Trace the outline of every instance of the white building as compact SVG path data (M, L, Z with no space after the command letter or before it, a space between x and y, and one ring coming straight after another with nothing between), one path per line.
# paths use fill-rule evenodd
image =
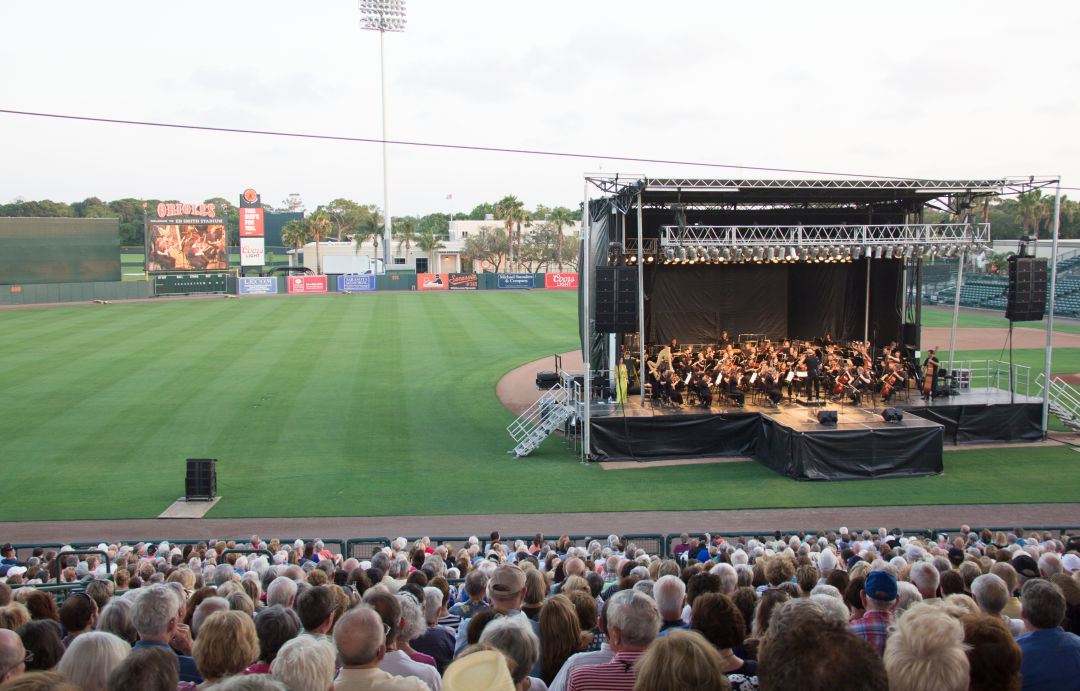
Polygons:
M454 219L450 224L448 238L442 241L443 247L435 251L434 260L424 251L413 245L406 256L406 248L395 240L390 244L391 264L388 268L392 270L409 270L421 273L460 273L463 268L462 252L467 238L486 231L505 230L503 221L490 218L484 220ZM319 242L319 257L336 254L365 254L373 258L383 258L383 245L381 236L377 251L371 240L366 241L358 248L351 242ZM316 255L315 242L303 246L303 265L316 272ZM568 242L576 243L580 235L581 222L575 221L563 228L564 244ZM522 236L528 235L531 227L522 225ZM474 266L473 271L483 271L488 267Z

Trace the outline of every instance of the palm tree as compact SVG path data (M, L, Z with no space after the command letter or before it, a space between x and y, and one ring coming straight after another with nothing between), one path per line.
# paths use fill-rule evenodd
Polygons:
M398 241L398 247L399 251L404 244L405 249L405 258L406 264L413 242L417 239L416 226L416 219L412 217L403 217L392 222L392 234Z
M513 247L515 238L514 228L516 224L516 237L518 249L518 255L520 255L520 231L522 223L528 221L528 213L525 209L524 205L516 196L508 195L496 204L496 218L503 220L510 242L510 255L508 261L508 266L512 264L514 255Z
M1027 235L1032 223L1036 218L1041 201L1041 192L1037 189L1032 191L1018 194L1017 200L1022 218L1022 234ZM1036 222L1035 228L1037 233L1038 227Z
M549 212L547 218L548 222L552 224L556 230L558 243L558 251L557 258L559 271L561 272L563 268L562 260L563 252L563 235L562 231L563 227L571 225L573 222L572 212L568 209L564 207L556 207Z
M378 255L378 246L379 240L383 232L383 219L377 206L372 205L363 208L366 212L361 214L357 227L357 232L354 239L356 252L358 251L364 242L369 238L372 240L374 248L373 262L377 267Z
M282 241L287 245L294 248L296 251L297 260L299 263L299 251L309 239L309 230L306 224L300 220L291 220L284 225L282 231Z
M434 227L430 226L416 236L416 246L428 254L429 260L429 272L438 273L438 268L434 260L434 252L444 247L442 240L442 235Z
M322 274L321 267L320 248L319 243L322 236L328 234L331 227L331 220L328 214L323 211L317 211L306 219L305 219L308 224L315 241L316 247L316 274Z

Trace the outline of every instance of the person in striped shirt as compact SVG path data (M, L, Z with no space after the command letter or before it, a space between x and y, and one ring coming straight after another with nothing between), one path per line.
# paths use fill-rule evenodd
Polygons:
M607 606L607 628L609 645L615 654L609 663L579 666L571 673L567 686L568 691L598 690L603 691L632 691L636 677L634 665L658 634L662 618L653 599L635 590L624 590L613 595Z

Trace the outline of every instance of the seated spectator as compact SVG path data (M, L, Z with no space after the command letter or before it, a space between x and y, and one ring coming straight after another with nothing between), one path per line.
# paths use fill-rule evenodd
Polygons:
M452 660L455 640L455 632L449 628L438 624L439 615L442 610L443 598L443 592L437 587L428 586L423 589L424 603L425 629L423 633L412 639L409 643L413 650L429 656L435 661L436 668L442 673Z
M63 674L83 691L104 691L108 679L113 669L123 661L131 652L131 647L122 639L112 634L101 632L86 632L73 639L57 666L57 670Z
M85 592L73 592L64 602L59 611L60 622L68 633L63 640L65 647L70 646L73 640L78 636L94 629L97 621L98 611L96 602Z
M138 639L138 635L132 617L132 609L135 600L131 597L112 599L101 612L98 618L97 630L114 634L125 640L128 644L133 646Z
M16 632L22 641L25 649L33 658L25 664L27 671L38 671L54 669L65 651L61 636L61 627L56 623L48 620L27 622L19 627Z
M601 687L615 689L632 689L636 677L633 666L657 635L660 627L660 614L651 598L632 590L623 590L612 596L607 617L607 637L614 655L610 663L578 666L569 676L567 688L571 691Z
M245 674L269 674L271 665L282 646L289 641L298 636L301 630L301 624L295 612L280 605L274 605L262 609L254 621L255 630L259 643L259 653L258 660L245 670Z
M741 614L729 597L717 593L706 593L696 598L691 616L690 628L702 634L706 640L716 648L720 656L721 670L726 674L740 674L748 676L757 676L758 663L754 661L745 661L737 656L733 650L742 647L746 633L745 623Z
M569 676L577 667L586 665L603 664L611 661L614 653L606 639L607 620L606 615L610 604L610 600L601 607L598 624L598 629L605 634L599 650L578 653L570 657L563 665L553 682L549 686L549 691L565 691Z
M446 680L448 689L461 690L482 689L494 691L509 691L514 688L511 672L509 668L510 662L503 653L485 644L477 644L466 649L447 669Z
M26 664L32 656L24 647L21 639L14 631L7 629L0 629L0 683L6 682L24 673Z
M673 630L668 635L657 638L635 664L636 670L636 680L632 688L636 691L682 691L686 689L698 689L708 691L725 691L731 687L728 677L722 671L721 655L697 631Z
M539 625L540 629L541 669L541 678L546 683L551 683L566 660L575 653L583 651L583 643L580 625L576 610L567 596L561 594L552 596L545 602L540 615Z
M510 662L511 676L517 691L527 691L531 688L543 688L538 680L528 675L539 659L540 643L530 625L518 617L500 617L486 627L480 638L480 642L492 645L506 656Z
M664 575L656 583L653 590L653 596L661 615L662 621L659 635L664 636L667 630L674 628L686 628L687 624L682 621L682 612L686 598L686 585L679 577L672 575Z
M410 641L423 633L427 629L422 610L414 591L418 591L422 598L423 590L414 584L407 583L396 593L401 607L403 623L396 642L397 649L405 653L411 660L436 667L434 658L426 654L418 652L411 646Z
M291 691L328 691L334 688L335 660L335 649L327 637L299 636L287 642L280 650L271 665L271 676L282 683Z
M1021 589L1022 616L1030 632L1017 638L1022 654L1023 689L1060 689L1074 687L1080 676L1080 636L1063 631L1061 624L1065 616L1066 606L1065 598L1059 587L1047 580L1030 578Z
M1022 654L1019 646L1000 616L981 613L966 616L961 619L964 630L964 641L967 646L966 654L969 662L969 691L1020 691Z
M36 671L23 674L5 683L0 687L5 691L80 691L80 687L72 683L61 673L57 671Z
M776 631L770 637L768 646L763 649L759 663L759 685L763 691L787 691L795 688L801 691L835 691L839 689L860 689L866 691L889 691L889 682L882 659L866 641L835 624L822 622L812 622L803 627Z
M139 640L134 647L159 646L171 650L171 646L187 651L191 650L190 634L180 623L178 599L171 588L159 585L146 588L140 588L135 600L132 615L132 619L139 636ZM197 684L204 681L192 657L177 653L179 680Z
M113 668L108 678L106 687L108 691L176 691L179 681L175 656L169 649L153 646L134 648L122 661Z
M969 663L964 649L963 628L957 619L933 605L920 604L913 607L897 620L895 632L889 637L888 646L884 651L883 660L888 674L890 691L920 691L924 689L933 689L941 691L966 691L969 683Z
M547 593L547 588L544 576L536 569L528 569L525 571L526 581L526 591L525 598L521 607L521 611L531 620L538 621L541 608Z
M417 677L393 676L379 668L385 654L385 627L379 613L367 607L359 607L347 612L334 627L333 638L342 667L334 683L335 691L345 691L375 689L382 691L427 691L427 685Z
M365 593L364 602L378 613L388 630L385 637L386 651L379 668L395 676L411 676L419 678L433 691L438 691L441 687L441 678L436 667L411 660L407 653L397 648L400 633L405 623L399 598L384 589L372 588Z
M464 585L465 595L467 599L450 607L449 611L451 615L459 616L463 620L470 618L478 612L489 608L488 604L483 600L487 585L487 576L479 570L473 570L466 575Z
M222 611L211 614L202 624L199 635L194 644L193 656L200 672L209 686L228 676L241 673L259 657L259 645L254 624L249 616L237 611Z
M1025 626L1022 620L1012 619L1003 615L1002 612L1008 603L1010 595L1006 583L999 577L991 573L987 573L977 577L972 583L971 587L973 598L981 611L987 614L1000 618L1015 638L1024 633Z
M865 614L860 618L852 621L848 626L849 631L869 642L881 655L885 651L889 628L894 622L890 611L895 608L898 592L896 579L891 573L884 571L873 571L866 576L860 598Z
M306 634L324 637L332 630L335 614L338 604L331 588L326 585L307 587L295 597L295 609Z
M192 618L190 627L192 638L197 640L198 634L201 628L202 623L211 615L217 612L229 611L230 607L228 600L226 598L213 596L203 599L194 613Z

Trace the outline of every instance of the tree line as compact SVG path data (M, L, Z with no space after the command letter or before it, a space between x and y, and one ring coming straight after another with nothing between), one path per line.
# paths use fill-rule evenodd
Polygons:
M992 238L996 240L1017 239L1025 235L1046 239L1052 237L1055 200L1054 194L1044 194L1040 189L1018 194L1015 198L1004 199L994 196L980 198L972 211L972 220L990 223ZM1060 205L1060 223L1059 234L1062 239L1080 238L1080 204L1062 195ZM955 215L940 211L928 210L924 216L928 222L957 222Z
M579 209L539 204L530 210L516 196L508 195L497 201L477 204L468 214L454 216L459 219L479 220L494 217L491 226L483 226L481 234L466 238L463 253L467 263L487 262L494 270L514 269L523 271L576 266L577 242L564 242L564 230L582 217ZM319 206L300 220L289 221L283 228L282 243L297 249L314 240L318 254L319 243L329 240L354 242L357 248L367 241L373 244L377 257L383 237L383 213L379 206L340 198ZM179 202L175 199L166 200L127 198L106 202L95 196L79 202L70 203L49 200L17 201L0 206L1 217L118 218L120 228L120 245L128 247L143 247L143 209L154 210L159 202ZM420 216L394 216L391 222L392 238L407 255L414 247L431 258L449 237L450 214L439 212ZM222 197L203 200L207 204L213 203L223 210L230 246L239 246L238 209ZM291 194L278 207L264 202L263 207L268 212L306 212L301 195Z

